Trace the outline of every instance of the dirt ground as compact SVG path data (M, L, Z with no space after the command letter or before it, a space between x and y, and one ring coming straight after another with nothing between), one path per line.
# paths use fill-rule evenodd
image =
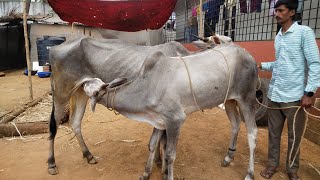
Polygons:
M34 180L53 179L117 179L121 180L138 179L143 172L148 155L148 142L153 128L147 124L130 120L120 115L115 115L102 106L98 105L95 114L88 107L82 123L82 130L84 138L91 152L98 160L98 164L93 165L89 164L82 158L82 154L77 141L66 125L59 128L55 144L55 155L59 174L55 176L48 175L46 162L48 154L48 134L42 134L31 136L26 136L24 140L8 138L0 138L0 180L9 180L30 179ZM248 163L249 151L244 123L241 124L241 128L238 138L237 150L235 158L230 167L221 168L220 163L224 156L228 147L230 135L230 124L223 109L215 116L204 115L198 112L189 115L187 120L182 129L179 140L177 152L177 158L174 165L175 169L175 179L194 180L230 179L235 180L244 179ZM28 78L21 74L22 70L9 73L4 77L0 77L0 111L8 111L28 101ZM320 176L316 170L320 170L320 147L305 139L303 140L301 151L301 162L299 174L303 180L319 180ZM266 164L267 156L267 128L259 128L256 152L255 167L255 179L262 179L259 174ZM42 79L33 76L35 98L41 96L49 89L49 79ZM285 172L285 160L287 149L286 133L283 133L281 164L279 171L273 179L288 179ZM160 180L161 169L155 165L150 179ZM210 111L215 112L220 109L216 108Z
M17 70L5 71L6 75L4 77L0 77L0 115L5 112L12 110L12 109L20 106L25 103L29 101L29 82L28 77L23 74L23 69L19 70ZM38 97L42 97L44 94L50 90L50 78L40 78L37 76L32 76L33 94L35 100Z

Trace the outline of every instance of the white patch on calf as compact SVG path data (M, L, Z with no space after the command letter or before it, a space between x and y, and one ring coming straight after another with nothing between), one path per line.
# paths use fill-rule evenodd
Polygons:
M91 98L93 96L97 94L93 94L100 91L101 87L105 84L101 79L97 78L93 78L93 79L87 81L83 83L83 88L87 96Z
M84 82L83 84L83 88L86 94L90 99L91 108L94 113L96 102L97 104L97 98L99 97L99 93L104 89L103 87L107 85L100 79L98 78L93 78L89 80Z

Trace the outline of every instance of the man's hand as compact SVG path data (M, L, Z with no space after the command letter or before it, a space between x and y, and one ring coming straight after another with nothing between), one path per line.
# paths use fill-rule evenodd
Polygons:
M304 107L308 108L312 106L312 97L308 97L307 95L303 95L302 99L301 100L301 106Z
M261 62L257 62L257 68L260 69L262 68Z

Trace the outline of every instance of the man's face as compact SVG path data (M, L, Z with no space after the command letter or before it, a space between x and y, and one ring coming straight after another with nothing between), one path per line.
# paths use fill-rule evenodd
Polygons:
M295 14L295 10L291 10L286 7L285 5L283 5L279 6L279 7L275 9L275 14L277 22L281 24L285 22L290 21Z

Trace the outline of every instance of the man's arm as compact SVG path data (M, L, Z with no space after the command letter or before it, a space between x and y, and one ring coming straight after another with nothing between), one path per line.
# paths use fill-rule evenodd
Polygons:
M303 45L303 50L306 60L309 71L308 72L308 79L307 84L305 88L305 93L301 100L301 106L306 107L308 107L312 105L312 95L317 89L320 85L320 65L319 50L316 42L314 33L312 29L308 27L303 34L303 41L302 47ZM311 92L311 97L310 95Z
M320 65L319 50L315 39L315 35L312 29L308 28L303 34L303 48L304 54L306 58L307 65L309 69L308 74L308 80L305 89L306 92L315 92L320 85Z

